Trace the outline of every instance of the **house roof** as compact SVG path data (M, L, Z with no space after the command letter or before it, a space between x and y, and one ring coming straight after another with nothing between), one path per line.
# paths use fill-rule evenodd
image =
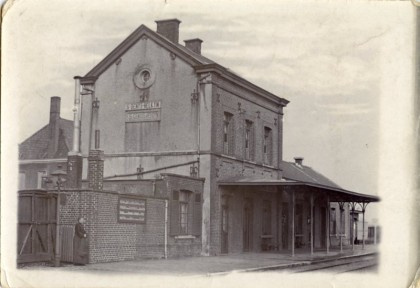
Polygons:
M267 98L270 100L275 102L280 105L285 106L290 102L273 94L250 82L223 66L200 54L198 54L180 44L173 42L142 24L123 41L81 79L81 84L93 84L99 76L114 63L129 49L143 37L147 37L151 39L161 46L167 49L194 67L195 71L200 73L214 71L223 77L238 84L251 91Z
M292 162L281 161L280 167L282 170L282 174L284 179L289 180L298 181L308 183L316 184L335 188L342 189L341 187L325 176L316 171L308 166L302 165L298 165Z
M70 150L72 144L73 138L73 121L65 119L60 118L58 121L59 126L59 130L57 150L51 155L49 155L48 150L51 140L52 142L50 124L48 124L42 128L25 140L19 145L19 160L36 159L54 159L67 157L67 154Z
M379 197L360 193L344 189L329 179L310 167L302 165L298 166L294 163L282 161L280 166L283 174L283 179L265 179L253 176L237 176L219 181L219 185L224 186L303 186L313 188L317 188L323 191L328 191L330 196L330 202L337 202L341 201L350 202L375 202L379 201Z

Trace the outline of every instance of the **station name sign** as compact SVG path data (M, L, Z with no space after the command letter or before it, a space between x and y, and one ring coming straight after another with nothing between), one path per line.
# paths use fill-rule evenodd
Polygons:
M160 121L161 117L161 101L147 101L149 102L132 103L126 104L125 107L126 116L125 122L143 122L156 121Z
M134 103L130 103L125 105L125 110L128 111L144 110L155 109L160 109L161 107L161 101L150 101L148 102Z

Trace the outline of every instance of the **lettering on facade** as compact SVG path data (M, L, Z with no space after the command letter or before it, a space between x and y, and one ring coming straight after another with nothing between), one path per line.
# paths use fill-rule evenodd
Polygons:
M140 223L145 223L146 207L146 201L147 200L143 199L124 197L119 197L118 214L118 218L119 222Z
M155 110L157 111L141 111L143 112L138 111L134 112L126 113L126 122L137 122L156 121L160 121L160 110Z
M148 101L150 102L132 103L126 104L125 108L126 114L126 122L139 122L156 121L160 121L161 105L161 101Z
M135 110L136 111L140 110L159 109L161 108L161 101L147 101L149 102L132 103L126 104L125 109L127 111L131 111Z

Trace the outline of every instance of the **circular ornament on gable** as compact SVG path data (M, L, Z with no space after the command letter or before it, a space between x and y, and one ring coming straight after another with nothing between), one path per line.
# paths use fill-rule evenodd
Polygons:
M135 73L133 79L135 86L141 89L145 89L149 87L154 83L155 79L155 74L151 68L151 67L147 65L143 65L138 68Z

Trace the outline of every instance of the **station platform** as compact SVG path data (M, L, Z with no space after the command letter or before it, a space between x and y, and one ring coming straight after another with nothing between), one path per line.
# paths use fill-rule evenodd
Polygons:
M190 257L166 259L142 259L130 261L89 264L85 266L77 266L63 263L61 267L51 267L41 266L24 267L23 269L61 270L66 271L92 272L121 273L131 273L149 275L204 276L210 276L225 275L231 273L250 272L254 272L289 269L295 267L309 265L316 261L323 260L330 260L374 254L378 252L377 246L371 245L366 245L364 250L360 245L355 245L354 251L351 246L345 246L341 253L340 248L331 248L328 254L323 250L315 250L312 256L309 249L296 249L293 257L289 251L279 252L243 253L215 256Z

